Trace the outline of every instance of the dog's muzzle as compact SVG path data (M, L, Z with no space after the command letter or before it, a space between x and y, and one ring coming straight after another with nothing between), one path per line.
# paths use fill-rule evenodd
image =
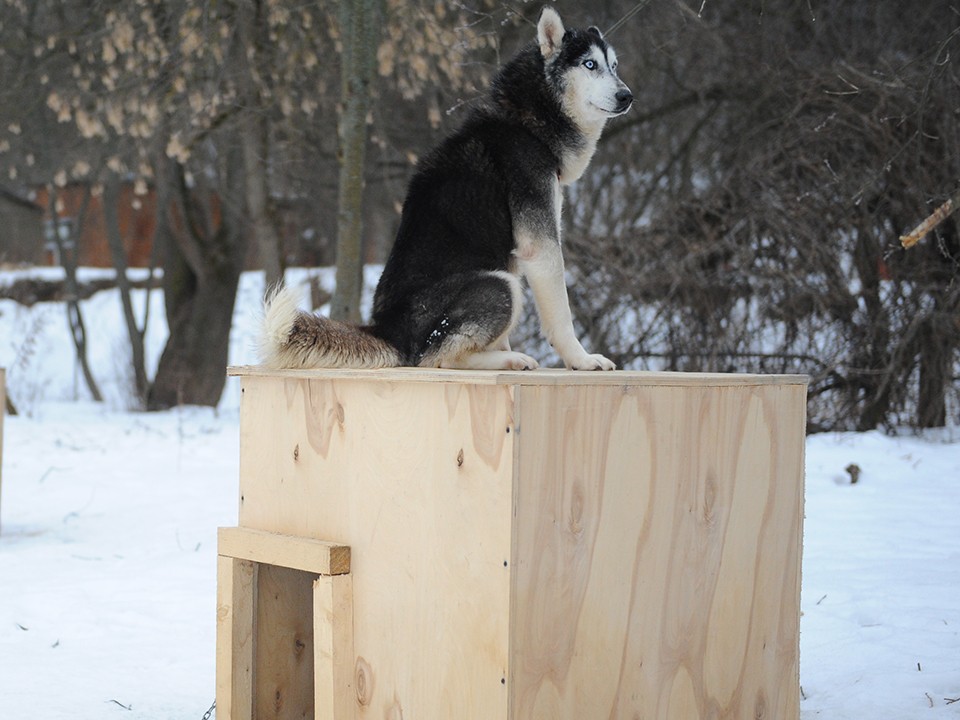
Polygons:
M615 114L623 114L629 109L633 101L633 96L631 92L628 88L624 87L616 92L615 97L616 104L615 109Z

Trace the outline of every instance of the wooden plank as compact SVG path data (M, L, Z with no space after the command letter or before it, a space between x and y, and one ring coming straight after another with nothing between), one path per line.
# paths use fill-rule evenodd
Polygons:
M555 369L542 369L534 371L475 371L415 368L394 368L370 370L272 370L257 366L228 367L228 375L246 377L278 377L301 380L305 379L328 380L357 380L377 382L427 382L481 385L515 385L519 386L538 385L636 386L683 387L704 386L713 387L771 385L807 385L809 378L804 375L785 375L630 371L590 372Z
M245 376L242 381L240 526L337 541L352 548L357 718L478 718L500 720L506 717L509 602L509 570L514 428L512 387L439 383L338 381L286 376Z
M216 659L216 703L219 716L233 720L253 720L254 621L257 568L254 562L219 556L218 561Z
M639 387L633 388L523 388L517 401L521 409L515 518L514 577L511 610L511 720L579 720L586 717L653 718L660 720L704 720L712 718L799 718L798 648L805 388L789 386L710 388Z
M218 551L220 555L324 575L338 575L350 572L350 547L319 540L239 527L218 528Z
M354 686L353 604L352 577L348 575L320 576L314 583L314 658L315 720L353 720L357 701Z
M257 597L255 623L256 651L254 665L254 709L257 720L297 720L314 717L313 585L315 574L261 563L258 567Z

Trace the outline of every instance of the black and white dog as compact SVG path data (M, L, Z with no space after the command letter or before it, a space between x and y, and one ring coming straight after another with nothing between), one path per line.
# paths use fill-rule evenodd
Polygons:
M587 353L575 335L566 291L561 246L561 186L582 177L608 119L629 110L633 96L617 74L617 56L596 27L566 31L557 12L547 6L539 18L536 41L517 54L496 76L489 99L470 114L460 129L422 160L410 183L396 240L376 290L372 326L360 329L297 310L297 296L287 288L267 299L261 347L262 363L273 368L370 368L402 365L470 369L535 369L539 364L527 354L511 351L508 338L519 319L522 305L521 275L527 280L535 298L543 333L569 369L614 369L614 364L602 355Z

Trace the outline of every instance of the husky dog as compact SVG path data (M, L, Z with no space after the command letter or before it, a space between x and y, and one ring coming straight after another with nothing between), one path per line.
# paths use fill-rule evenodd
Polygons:
M536 369L539 363L527 354L511 351L508 339L520 316L523 296L521 276L530 284L538 311L542 332L569 369L612 370L615 364L600 354L588 354L576 337L566 292L561 245L561 187L583 176L607 120L629 110L634 97L617 75L617 56L596 27L566 31L557 12L548 6L540 13L536 41L518 53L495 77L489 99L466 119L462 127L422 160L409 185L397 236L374 295L373 325L354 327L297 310L297 298L289 289L277 291L266 303L260 356L265 365L276 368L370 368L402 365L470 369Z

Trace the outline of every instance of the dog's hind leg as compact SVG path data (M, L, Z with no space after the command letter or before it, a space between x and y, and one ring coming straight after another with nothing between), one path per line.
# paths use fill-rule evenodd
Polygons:
M470 369L535 369L539 364L530 356L509 350L509 335L518 321L522 307L522 290L518 279L509 272L491 271L457 276L457 290L429 335L419 365L427 367Z

